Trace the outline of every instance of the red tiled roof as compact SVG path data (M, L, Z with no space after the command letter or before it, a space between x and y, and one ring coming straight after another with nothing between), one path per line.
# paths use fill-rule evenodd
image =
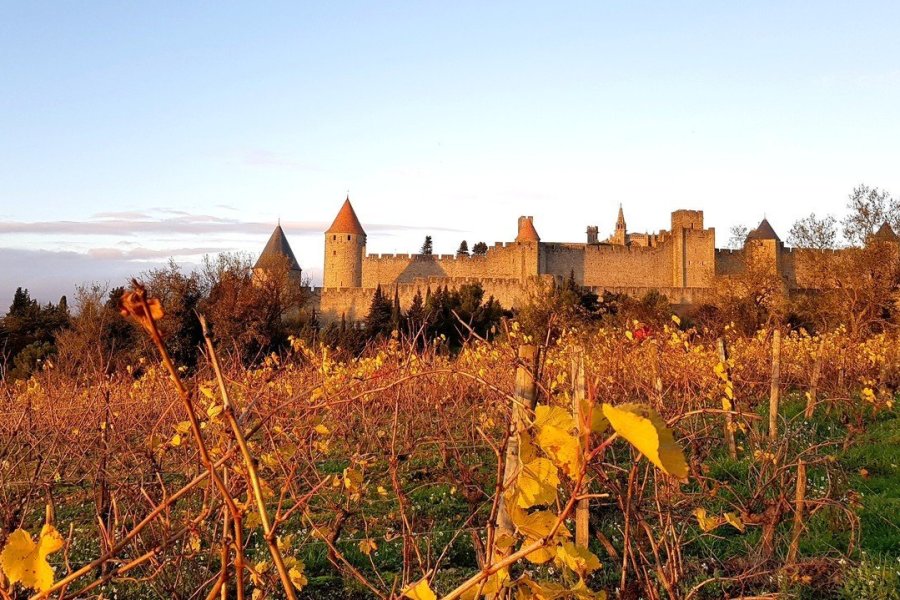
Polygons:
M343 234L347 234L366 235L350 202L348 196L331 226L325 233L330 234L338 233Z

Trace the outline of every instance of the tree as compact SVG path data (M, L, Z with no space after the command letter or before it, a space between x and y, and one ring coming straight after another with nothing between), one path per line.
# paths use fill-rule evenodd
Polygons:
M849 244L857 246L863 246L871 234L885 222L889 223L895 231L900 231L900 198L894 198L885 190L880 190L876 187L871 188L864 183L853 189L848 198L848 214L842 221L844 237Z
M473 255L483 255L487 253L488 248L486 243L482 242L477 242L473 247L472 251Z
M424 256L431 256L433 252L432 238L430 235L426 235L425 239L422 246L420 250L420 254Z
M12 304L10 305L7 316L19 317L29 315L40 308L36 300L31 299L28 289L20 287L17 287Z
M380 285L378 285L372 299L370 306L369 312L366 318L366 334L369 339L384 335L389 335L392 327L392 312L393 306L391 300L385 296Z
M863 337L874 332L885 331L891 322L896 323L900 304L900 251L897 244L887 241L871 240L866 246L845 248L839 252L814 254L807 262L807 268L817 283L817 293L798 296L794 310L808 321L823 329L831 329L843 324L851 337Z
M68 309L51 303L41 306L37 300L32 299L27 289L19 287L16 291L8 312L0 321L0 378L27 378L36 367L47 357L55 353L55 338L69 323Z
M573 269L567 278L549 283L541 282L530 290L518 313L518 318L525 332L537 339L556 338L563 328L568 325L586 322L601 316L601 306L597 294L578 284Z
M787 292L785 284L774 263L763 253L755 250L754 246L749 246L740 255L741 266L735 273L716 277L714 288L715 299L714 304L719 308L718 315L722 320L713 327L718 327L731 322L743 333L751 335L763 326L783 322L787 311Z
M166 312L159 324L160 330L166 341L170 354L178 365L192 368L196 365L199 349L203 342L202 333L197 313L203 295L200 277L196 272L185 274L171 258L166 266L149 271L142 278L151 297L159 298Z
M728 248L736 250L740 249L743 247L749 232L747 227L743 225L735 225L730 228L730 236L727 245Z
M820 250L831 250L837 247L838 239L837 222L835 218L829 215L822 218L817 218L815 212L793 223L788 235L788 244L793 247Z
M409 334L413 336L417 335L425 323L426 319L426 312L421 290L417 289L416 293L413 298L412 302L406 316L407 327Z
M463 240L460 245L457 251L457 256L469 256L469 250L468 245L466 240Z
M200 304L200 310L208 319L223 351L231 353L246 363L258 361L261 357L286 346L288 334L300 329L300 308L304 306L309 287L293 277L287 257L274 257L267 265L264 273L254 274L251 256L244 254L223 253L212 259L205 257L201 275L202 286L207 295ZM291 320L296 316L297 322Z
M425 302L425 311L427 315L428 337L434 339L442 337L450 347L459 347L473 332L482 337L489 337L493 328L503 315L503 308L491 297L485 302L483 289L479 283L463 284L456 290L451 290L446 286L429 295Z
M118 308L119 300L124 293L124 287L118 287L108 292L105 287L94 284L90 286L77 286L75 294L75 313L71 320L71 326L57 337L59 368L65 373L73 377L98 379L122 369L139 364L138 357L147 340L132 322L122 318Z
M400 333L403 320L403 316L400 304L398 286L395 284L394 291L391 314L391 323L393 331Z

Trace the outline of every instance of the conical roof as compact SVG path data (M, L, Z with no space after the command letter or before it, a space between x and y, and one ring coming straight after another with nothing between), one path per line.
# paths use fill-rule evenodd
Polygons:
M875 238L880 240L895 241L900 240L900 237L896 234L888 223L885 221L874 235Z
M757 228L751 231L747 236L747 240L772 240L781 241L780 239L768 221L764 218L760 223Z
M616 229L625 229L626 227L622 205L620 202L617 220L616 225Z
M325 233L328 234L347 234L366 235L349 200L348 196L345 201L331 226Z
M287 257L290 270L300 271L301 269L297 260L287 240L283 230L279 223L274 230L270 237L254 267L255 268L260 268L265 266L267 260L277 257Z
M523 217L525 216L519 218L518 227L518 234L515 240L517 242L539 242L540 239L534 226L532 217Z

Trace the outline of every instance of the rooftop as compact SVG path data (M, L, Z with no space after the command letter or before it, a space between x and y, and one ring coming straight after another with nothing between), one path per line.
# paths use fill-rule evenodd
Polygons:
M265 264L269 259L287 257L290 270L295 271L300 271L301 269L297 260L287 240L283 230L279 223L275 228L254 267L255 268L262 268Z
M780 239L768 221L764 218L760 223L757 228L751 231L747 236L747 240L772 240L781 241Z
M896 241L900 240L898 236L887 222L884 222L878 230L874 235L875 238L881 240Z
M349 195L345 201L330 228L324 233L329 234L345 234L366 235L355 212L349 200Z

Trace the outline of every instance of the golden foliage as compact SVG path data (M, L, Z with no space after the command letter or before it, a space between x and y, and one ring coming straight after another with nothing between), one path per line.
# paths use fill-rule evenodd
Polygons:
M638 404L624 404L617 406L602 404L603 412L614 430L631 444L661 470L681 480L685 480L689 471L683 452L674 440L673 434L656 412L649 408Z
M0 556L0 566L11 583L18 583L38 591L46 591L53 585L54 579L53 569L46 560L47 556L63 548L64 542L58 531L50 524L44 524L36 543L27 531L18 529L9 536L6 544Z

